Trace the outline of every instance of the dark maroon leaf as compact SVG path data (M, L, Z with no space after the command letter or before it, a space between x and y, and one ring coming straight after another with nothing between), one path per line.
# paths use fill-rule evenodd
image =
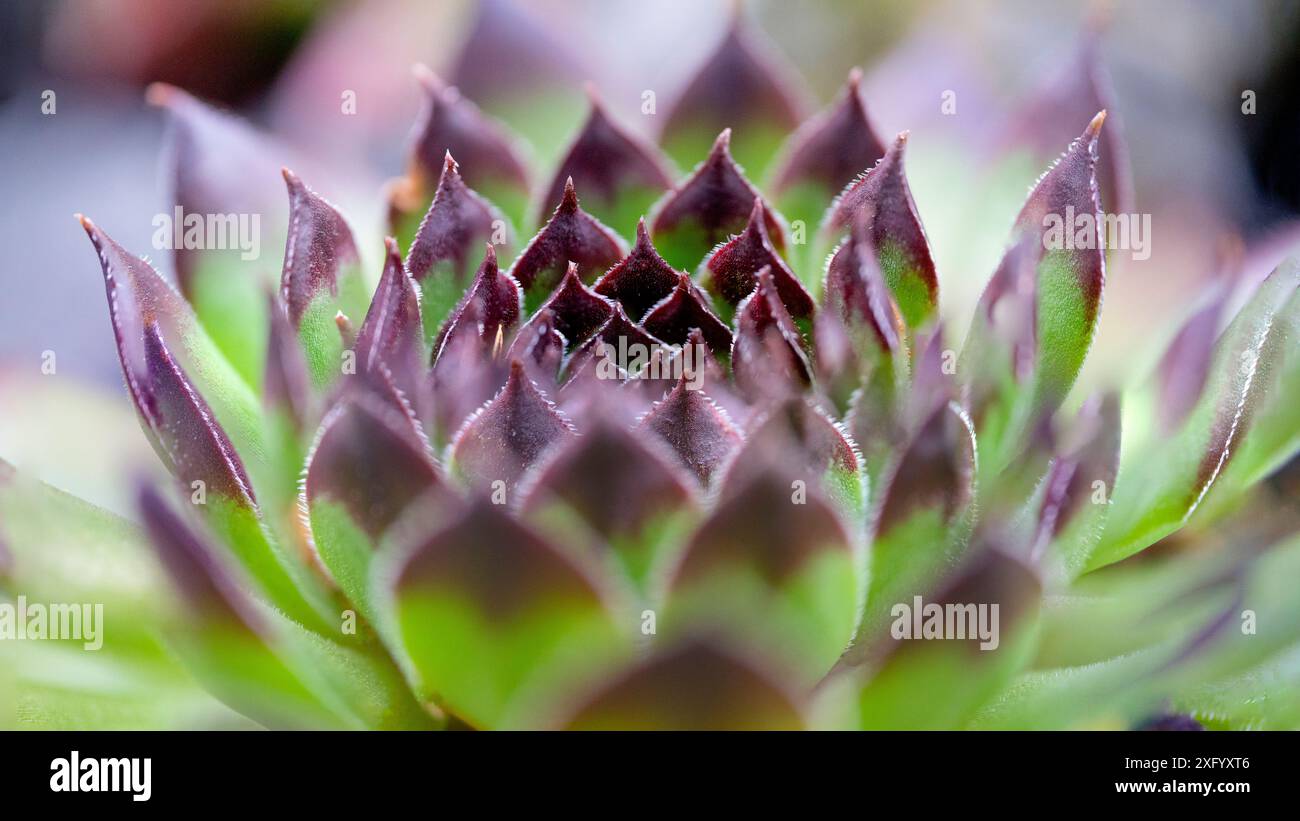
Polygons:
M246 214L259 216L266 234L278 236L271 226L283 227L283 193L279 180L282 165L291 159L287 150L237 117L212 107L178 88L162 83L154 83L148 87L147 98L151 104L165 109L169 116L167 173L173 202L185 215ZM186 298L193 298L193 278L200 259L213 249L189 249L182 247L174 249L177 280Z
M512 362L506 386L486 405L466 422L455 437L450 450L455 468L475 487L490 487L494 481L504 481L511 490L525 470L532 465L545 450L575 433L571 425L527 376L521 363Z
M859 221L853 229L850 237L833 254L827 268L824 296L827 311L832 312L843 322L856 339L865 331L875 339L881 350L891 352L899 350L904 332L903 322L883 277L866 221Z
M180 297L145 261L130 254L85 217L80 219L99 257L104 276L111 321L126 384L150 442L171 471L186 484L202 480L208 492L219 493L241 505L255 506L253 491L242 462L207 403L173 357L170 346L183 346L186 327L194 322Z
M530 378L545 385L552 386L556 384L567 346L567 340L557 329L555 315L549 308L542 308L517 334L507 355L509 359L522 362Z
M585 283L592 282L600 274L623 258L627 251L623 241L608 228L581 209L572 179L566 181L562 197L550 220L530 241L509 271L527 293L549 293L572 262L577 263L579 277Z
M775 587L786 580L823 549L851 550L851 541L834 509L814 489L801 504L791 504L791 485L796 476L769 460L761 469L737 475L738 484L726 488L717 507L692 537L672 575L670 586L675 587L707 574L713 567L738 561L751 563L764 581Z
M397 591L431 587L442 588L459 598L469 598L479 612L500 625L533 610L540 600L564 599L600 602L594 584L566 555L513 518L505 506L492 503L487 495L475 494L452 521L417 542L408 554L394 581Z
M333 205L310 189L290 169L284 168L282 172L288 191L290 204L288 233L281 282L281 294L294 327L298 327L307 308L318 295L326 290L335 297L338 293L338 277L341 269L358 265L360 260L351 231L343 217Z
M652 220L652 232L657 241L664 237L689 236L691 247L701 246L706 250L740 232L748 222L755 199L761 199L761 194L745 177L732 158L730 151L731 129L726 127L718 136L708 157L658 205ZM784 230L774 212L765 205L765 226L774 247L780 252L785 246ZM671 260L679 264L694 266L704 254L700 253L691 261Z
M423 372L425 358L418 288L403 264L396 241L390 237L386 239L386 255L384 269L365 319L358 333L355 348L357 371L370 377L378 374L380 365L386 366L395 378L397 386L412 400L419 395L419 379Z
M882 270L909 328L915 329L932 316L938 305L938 280L929 244L907 181L904 169L904 152L909 132L902 132L878 163L845 189L832 206L826 218L828 230L841 233L847 231L859 220L867 221L871 246L880 259Z
M309 506L323 499L343 505L357 524L374 540L378 540L409 504L442 483L419 428L410 417L364 390L351 391L325 415L307 460L303 491Z
M452 75L459 86L472 96L484 99L513 98L553 86L575 86L581 79L581 72L567 41L552 34L544 24L515 0L480 0L476 5L474 21L464 38Z
M451 334L462 331L475 333L487 345L492 346L498 337L502 338L515 327L522 312L522 296L520 286L510 274L500 271L494 247L489 242L485 247L485 256L476 274L474 282L457 308L445 324L434 344L433 360L436 365Z
M773 191L778 194L798 185L811 184L833 194L840 192L860 174L873 167L886 151L867 114L860 87L862 76L861 69L853 68L840 97L828 108L807 121L792 135L783 152L784 159L774 176Z
M481 329L485 326L481 318L485 308L480 300L467 301L447 328L440 342L431 374L431 388L435 435L440 443L447 442L468 416L493 397L506 380L508 368L504 359L493 355L497 337L485 340Z
M611 347L615 355L615 364L624 369L629 365L628 361L637 350L644 350L647 355L655 349L664 346L665 342L630 320L618 304L613 303L611 316L591 337L574 351L565 365L566 379L588 367L588 361L601 356L602 345Z
M629 254L596 282L593 289L598 294L617 300L631 316L641 318L652 307L670 294L678 283L678 273L659 255L651 240L643 217L638 224L636 241Z
M724 490L742 487L751 475L765 469L773 459L779 462L794 478L820 480L830 469L856 476L861 461L854 443L826 413L806 398L791 397L766 408L750 420L744 443L726 469Z
M680 135L688 137L700 133L713 133L722 128L741 125L754 129L765 128L785 133L794 129L803 118L804 107L790 68L784 65L769 42L745 23L742 13L738 8L727 31L708 60L702 65L672 106L663 129L661 142L671 142Z
M882 495L875 530L876 539L882 537L897 525L904 523L916 510L939 509L944 521L949 521L970 504L975 466L974 443L967 429L961 422L951 405L936 408L902 452L897 464L886 482L882 483Z
M594 293L579 279L577 265L571 262L562 281L542 307L552 314L554 326L571 346L580 344L609 320L613 313L612 302Z
M811 316L814 310L813 300L799 280L772 246L764 224L765 207L760 199L755 198L747 226L742 232L716 249L706 262L705 287L713 294L733 306L737 305L753 291L759 269L768 269L780 298L791 315L802 318Z
M449 151L445 157L443 169L433 200L418 229L405 262L414 280L421 282L433 273L435 265L449 263L458 283L465 283L475 250L482 243L491 241L495 223L503 219L497 210L466 185L460 174L458 165Z
M644 327L656 336L671 344L682 344L686 342L692 330L698 329L714 353L730 352L732 341L731 331L708 306L707 296L703 294L687 274L679 272L677 284L673 292L648 311L643 320Z
M614 413L596 413L588 416L581 436L571 438L535 469L521 489L523 514L527 515L554 501L561 502L574 510L589 527L607 539L637 534L656 517L694 507L694 484L658 439L629 431Z
M442 174L447 153L456 157L464 169L465 182L473 188L482 189L487 185L500 184L526 191L528 184L527 168L503 127L483 114L473 102L462 96L456 87L447 85L425 66L417 66L416 75L426 94L423 111L416 123L408 172L410 188L399 208L406 213L420 207Z
M752 402L764 397L775 398L792 393L798 395L811 383L811 367L803 350L801 335L780 298L769 268L765 267L757 272L758 286L741 304L737 313L737 329L731 353L733 373L738 391Z
M641 427L653 432L667 442L685 466L691 470L706 488L714 473L740 444L742 437L726 412L703 392L689 388L684 374L673 391L653 406L640 422Z

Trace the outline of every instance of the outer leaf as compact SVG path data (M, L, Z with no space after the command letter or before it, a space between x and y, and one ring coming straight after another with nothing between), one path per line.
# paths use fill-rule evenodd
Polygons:
M959 727L1031 660L1040 594L1040 583L1032 571L1017 560L993 549L984 549L937 592L920 591L899 601L908 607L894 611L895 618L883 657L858 697L859 726L864 729L931 729ZM920 623L915 607L975 606L985 611L989 638L967 634L966 640L928 641L914 634L914 625ZM903 640L897 625L910 616L913 622L910 640Z
M1086 565L1089 570L1114 562L1141 550L1185 524L1231 464L1256 417L1255 413L1278 385L1279 368L1286 370L1294 352L1295 295L1300 284L1300 266L1291 261L1278 268L1266 280L1218 340L1205 388L1198 403L1176 434L1124 454L1113 498L1114 506L1101 542ZM1262 460L1258 449L1247 473ZM1233 481L1239 489L1245 477L1238 475ZM1293 420L1284 424L1294 430Z

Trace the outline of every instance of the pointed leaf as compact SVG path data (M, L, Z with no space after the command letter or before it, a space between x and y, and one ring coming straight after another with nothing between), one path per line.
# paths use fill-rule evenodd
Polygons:
M779 398L787 394L799 395L811 382L811 367L804 353L802 337L783 304L769 268L765 267L757 272L757 286L738 308L737 329L731 355L733 372L739 392L752 402L764 397Z
M704 283L707 290L727 305L736 306L754 290L760 269L767 268L782 302L792 316L802 318L811 316L814 309L813 300L796 276L776 252L769 239L764 224L764 207L760 199L755 199L748 223L741 233L717 248L704 264Z
M660 141L677 160L684 163L699 155L708 142L708 138L722 128L745 125L745 140L738 145L740 159L757 174L761 174L781 140L802 121L805 108L802 90L798 88L798 78L763 35L745 22L742 11L737 9L726 32L709 58L697 71L668 112Z
M761 199L761 194L744 175L730 154L731 129L727 128L720 132L707 157L655 207L650 226L654 240L668 262L677 268L694 269L713 247L727 239L729 235L740 233L748 221L756 199ZM765 205L765 226L773 246L780 252L785 246L784 228L775 213Z
M886 152L886 147L877 135L867 113L861 90L862 71L854 67L850 73L841 94L831 106L803 123L787 142L782 152L783 159L774 175L773 192L784 196L793 188L806 187L824 202L838 194L860 174L875 166Z
M466 184L503 208L518 221L527 193L529 174L513 139L501 124L485 116L474 103L460 94L456 87L448 85L425 66L416 66L415 75L425 95L424 106L414 128L406 177L392 192L392 208L400 220L408 223L424 212L445 166L448 152L463 165ZM407 233L395 224L398 233Z
M421 287L426 338L430 339L457 303L470 279L473 262L480 244L493 241L499 225L504 230L500 239L508 241L503 217L493 206L468 187L461 176L458 164L448 151L433 200L417 230L406 259L407 268Z
M825 218L828 230L841 233L849 230L859 218L868 224L871 245L876 251L880 267L909 330L916 330L934 315L938 304L938 281L928 239L920 220L903 167L908 132L902 132L877 164L848 186L835 202Z
M699 330L714 354L729 354L732 346L732 334L729 328L709 307L707 296L701 292L685 272L678 274L678 281L674 290L645 314L642 323L647 331L671 344L686 344L692 330Z
M587 284L624 257L628 251L622 240L607 227L581 209L574 185L570 178L566 183L562 197L549 221L530 241L510 268L510 274L522 287L531 312L561 280L571 261L577 264L579 278Z
M575 433L570 423L526 375L522 365L516 361L512 363L509 378L504 388L487 404L466 421L454 439L451 448L452 468L474 487L492 489L495 482L502 481L511 492L527 467L532 465L545 450Z
M741 443L742 437L726 412L704 393L690 388L684 374L673 391L652 407L641 420L640 426L654 433L666 442L685 466L692 471L702 485L707 488L713 475Z
M651 241L643 216L636 226L636 241L628 255L599 279L593 287L595 293L618 301L629 315L638 318L643 317L649 309L672 293L677 284L679 275L659 254Z
M631 233L637 220L672 184L661 155L654 146L632 135L614 122L589 85L590 114L562 160L542 201L544 208L563 198L567 180L572 179L576 187L583 189L589 212L620 232ZM544 213L538 216L539 224L545 217Z

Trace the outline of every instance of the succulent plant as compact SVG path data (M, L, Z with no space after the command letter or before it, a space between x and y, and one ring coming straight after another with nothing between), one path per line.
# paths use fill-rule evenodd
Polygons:
M412 137L407 172L387 188L388 239L357 235L346 213L312 189L319 178L276 168L286 155L265 136L176 89L155 86L149 96L172 115L175 201L189 213L261 212L286 241L278 284L228 250L178 251L178 289L87 217L80 220L98 258L125 384L145 434L175 482L138 479L138 527L6 468L0 476L0 576L7 592L106 602L106 651L131 667L174 663L233 711L266 727L433 728L1006 728L1137 727L1169 714L1212 726L1300 727L1300 600L1291 587L1300 563L1294 524L1258 515L1272 477L1300 447L1300 265L1277 268L1224 324L1230 292L1212 293L1140 386L1074 401L1070 395L1101 313L1107 251L1045 243L1045 216L1099 213L1118 164L1098 184L1099 146L1119 144L1105 113L1051 126L1078 134L1031 189L964 341L952 339L939 312L940 277L904 168L909 134L882 140L869 120L856 69L830 108L805 120L797 87L740 17L667 115L662 141L688 172L620 124L589 89L589 116L552 168L533 168L519 138L427 69L416 70L427 103ZM181 685L145 676L122 688L80 681L73 666L53 678L19 678L18 719L33 725L113 726L162 722L146 705ZM995 635L912 642L899 634L899 612L996 606ZM131 549L151 544L157 566Z

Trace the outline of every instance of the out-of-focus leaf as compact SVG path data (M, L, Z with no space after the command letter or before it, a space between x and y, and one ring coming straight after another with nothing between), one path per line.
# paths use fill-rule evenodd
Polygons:
M559 543L587 549L598 558L613 558L622 571L638 583L644 582L653 564L684 535L697 512L696 485L657 437L629 430L615 410L603 408L585 415L582 435L569 438L533 469L520 486L520 513ZM624 469L635 464L634 472Z
M415 125L406 176L395 183L390 193L390 229L406 242L414 234L419 216L425 213L444 169L445 159L449 152L463 166L465 183L503 209L516 225L523 225L530 177L515 142L502 125L485 116L474 103L462 96L456 87L447 84L425 66L416 66L415 74L426 96L424 107Z
M1065 443L1061 448L1043 480L1042 496L1035 512L1036 530L1032 550L1036 558L1048 555L1050 579L1055 582L1077 576L1100 536L1108 515L1120 457L1121 432L1118 397L1109 395L1090 399L1079 413Z
M1295 323L1300 301L1295 298L1300 281L1300 265L1290 261L1273 272L1223 333L1215 347L1206 385L1198 402L1176 433L1125 451L1112 497L1113 508L1100 542L1085 566L1092 570L1138 552L1186 523L1220 478L1226 474L1234 483L1223 492L1238 492L1278 455L1245 448L1255 420L1267 419L1272 426L1261 443L1285 448L1289 429L1294 442L1294 408L1282 411L1292 401L1281 375L1295 372ZM1229 471L1240 456L1251 457L1234 477Z
M1038 162L1051 159L1061 143L1073 136L1069 129L1077 122L1102 109L1109 111L1110 124L1100 139L1101 156L1098 166L1100 200L1107 214L1127 214L1134 208L1133 180L1127 149L1115 113L1115 95L1101 55L1103 27L1093 20L1082 34L1077 50L1068 64L1011 118L1006 139L1014 147L1028 147Z
M872 665L857 699L858 725L864 729L930 729L960 727L1030 661L1036 636L1036 624L1041 592L1039 580L1026 565L994 548L983 548L940 589L933 592L920 588L891 604L892 625L879 648L883 656ZM946 624L953 624L954 634L946 634Z
M772 176L771 190L782 211L791 221L792 226L800 220L807 229L815 228L822 216L827 205L857 177L875 166L887 151L868 116L861 90L862 71L854 67L850 72L841 94L830 106L806 121L786 141ZM804 254L800 262L807 266L815 261L816 254ZM806 243L807 248L812 249L815 243Z
M569 729L594 730L676 729L685 730L790 730L803 728L806 724L797 700L766 673L712 642L692 639L660 652L643 663L611 679L574 708L563 724Z
M308 632L278 612L260 605L244 593L237 574L222 562L204 536L172 508L154 488L145 487L140 494L141 513L150 537L187 607L188 617L170 630L172 645L191 671L222 700L269 727L410 728L432 727L433 723L412 698L396 668L387 659L371 651L346 646L323 635Z
M865 564L861 541L850 536L836 509L815 485L809 488L796 462L757 452L750 458L764 457L763 467L730 474L716 507L691 537L668 576L669 597L665 617L670 630L706 625L727 630L740 642L748 643L787 663L805 683L820 680L851 640L865 594Z
M673 185L661 155L656 147L632 135L614 122L589 85L590 111L587 120L571 143L540 203L544 210L563 198L567 180L572 179L575 186L583 191L587 211L624 236L632 235L639 220L662 194ZM547 217L543 211L536 221L540 223Z
M705 392L690 389L685 373L674 389L647 412L640 422L641 427L653 432L667 442L685 466L692 471L703 486L708 487L714 474L740 444L742 436L725 410L720 407Z
M782 61L774 46L745 22L742 10L738 7L726 32L711 55L676 99L666 117L660 140L669 154L682 164L687 164L706 150L711 137L724 128L744 126L742 138L737 144L737 158L757 176L762 175L780 143L802 120L806 107L802 90L796 87L797 74Z
M897 462L880 481L871 548L871 575L866 611L858 632L858 644L872 641L883 628L893 605L927 591L932 581L961 559L972 525L977 466L975 434L964 411L953 402L934 409L903 450Z
M269 265L260 256L268 251L274 255L283 246L287 225L278 175L282 166L292 160L288 150L237 117L218 110L172 86L156 83L148 88L147 100L169 112L169 153L165 169L175 210L167 221L155 221L155 238L174 251L177 282L213 341L245 381L254 386L260 374L267 326L261 294L276 263Z
M374 587L378 602L390 611L395 633L400 636L415 668L415 690L421 698L440 702L455 716L477 727L495 727L510 723L511 712L570 689L620 657L621 637L602 590L580 565L509 516L505 509L483 496L473 498L458 516L396 542L383 553L389 561L375 565Z
M306 462L301 503L309 519L312 541L320 558L340 588L373 625L377 621L369 597L369 572L371 556L387 531L407 506L421 496L430 504L435 497L433 489L443 489L443 483L415 421L390 404L364 391L355 391L335 405L322 422Z

